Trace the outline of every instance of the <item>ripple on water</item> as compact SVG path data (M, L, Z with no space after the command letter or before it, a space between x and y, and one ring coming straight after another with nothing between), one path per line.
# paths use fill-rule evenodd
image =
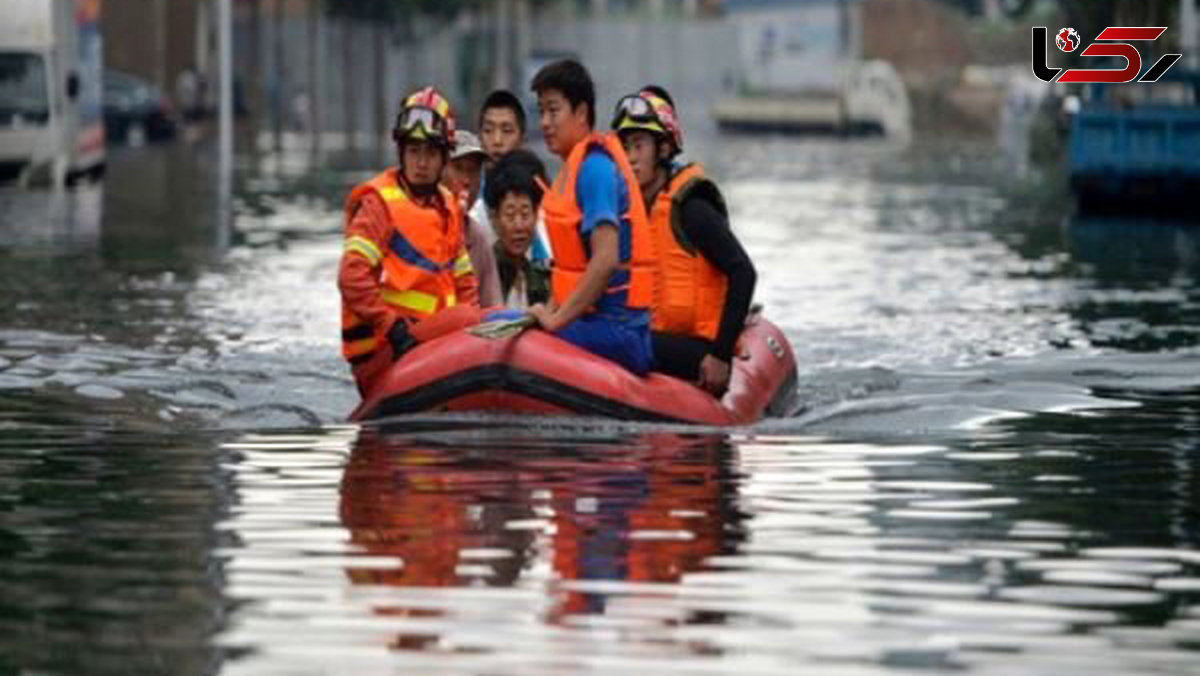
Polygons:
M939 509L894 509L886 512L888 517L900 520L925 521L954 521L958 522L973 521L990 521L993 517L993 513L988 511L978 511Z
M1147 576L1097 570L1049 570L1042 573L1041 577L1044 582L1060 585L1071 585L1089 587L1120 587L1153 588L1159 586L1152 578Z
M1092 559L1060 558L1045 558L1019 562L1017 567L1023 570L1040 572L1053 571L1093 571L1150 576L1171 575L1180 571L1181 567L1178 563L1163 561L1127 559Z
M1159 579L1154 581L1154 588L1161 591L1179 593L1200 593L1200 577L1171 577Z
M1001 590L999 594L1002 599L1067 606L1099 607L1121 607L1154 604L1164 599L1163 595L1152 591L1139 591L1101 587L1054 585L1033 585L1024 587L1014 587Z
M38 387L44 382L42 378L14 374L10 372L0 373L0 390L10 390L33 389Z
M91 399L112 400L120 399L125 396L123 392L117 389L101 385L93 384L79 386L75 388L75 392L80 395Z
M1194 534L1197 356L1175 348L1196 344L1195 234L1189 230L1087 223L1006 194L991 169L992 147L757 139L728 137L713 154L734 169L725 190L745 244L765 272L761 300L788 331L800 360L806 415L720 437L710 458L669 451L673 442L621 427L598 434L595 421L510 421L508 428L480 429L478 421L426 422L426 433L374 437L318 424L343 418L356 397L337 352L338 200L315 199L293 153L267 159L287 168L277 176L247 175L237 226L242 241L216 266L187 259L200 273L123 274L111 289L99 278L77 290L96 294L98 312L144 320L150 335L106 317L107 339L73 328L80 300L36 293L0 310L21 318L69 314L74 335L0 328L0 401L55 414L64 403L106 409L89 385L158 401L145 409L199 417L226 430L296 427L304 433L254 433L221 447L185 434L154 439L105 437L111 416L31 442L31 428L0 419L0 655L0 663L28 673L412 673L448 675L717 674L860 676L918 672L1032 675L1195 672L1200 611L1196 605L1198 552L1169 548ZM58 668L47 661L87 653L109 658ZM360 176L326 168L340 192ZM178 668L184 649L202 654L191 669ZM1106 343L1153 355L1096 350ZM126 215L106 221L119 234Z
M1095 547L1082 549L1081 554L1086 557L1098 559L1113 559L1154 560L1165 559L1200 565L1200 551L1187 549L1140 548L1133 547Z

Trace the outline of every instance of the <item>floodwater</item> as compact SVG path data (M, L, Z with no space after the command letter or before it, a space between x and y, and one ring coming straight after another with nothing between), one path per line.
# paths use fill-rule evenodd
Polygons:
M217 226L210 155L186 144L117 153L105 185L65 195L0 194L0 674L830 674L1200 674L1200 227L1194 224L1075 217L1052 181L1017 180L987 145L718 139L706 149L731 203L736 228L760 267L759 301L788 334L799 360L801 412L734 432L568 420L423 416L368 429L342 423L357 397L339 356L336 288L340 194L364 173L343 162L313 173L292 157L240 163L235 223Z

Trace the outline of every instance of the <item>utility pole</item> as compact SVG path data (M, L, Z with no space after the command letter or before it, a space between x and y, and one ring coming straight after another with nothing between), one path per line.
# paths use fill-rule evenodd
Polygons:
M529 0L516 0L515 26L516 38L516 72L518 78L524 78L524 65L532 50L531 39L534 18L530 9ZM513 89L520 96L529 86L529 82L517 82Z
M1181 0L1180 17L1180 44L1186 65L1195 69L1200 63L1200 54L1197 49L1200 44L1200 27L1197 22L1198 20L1196 4L1195 0Z
M321 27L321 0L308 0L308 67L309 71L308 116L307 124L310 136L310 150L314 162L320 162L323 154L323 86L322 59L323 45Z
M372 23L371 27L373 34L373 86L374 130L370 150L374 152L376 160L382 160L384 145L381 141L385 134L387 111L386 76L385 78L387 39L391 23L382 20Z
M232 211L233 135L233 111L232 18L231 0L217 0L219 86L218 123L218 249L228 248L233 217Z
M250 116L248 133L243 137L249 139L248 148L255 164L257 164L259 150L258 139L262 124L265 109L263 91L262 62L262 23L261 0L249 0L250 13L249 18L249 26L250 44L248 50L248 80L246 91L248 98Z
M495 20L494 24L495 36L495 51L492 62L493 66L492 89L499 89L510 88L511 75L510 70L510 47L511 3L507 0L496 0L494 4L495 8Z
M286 75L284 34L286 0L274 0L275 4L274 23L274 60L273 77L274 85L273 118L274 150L278 157L283 151L283 126L286 108L287 93L285 88L287 80Z
M168 29L167 10L167 0L157 0L154 5L155 43L156 56L155 71L156 84L161 91L173 91L167 80L167 33Z
M353 69L354 47L353 42L354 22L349 16L342 17L342 68L340 74L343 86L342 96L344 107L344 129L346 141L345 148L353 153L356 149L356 130L354 86L353 74L355 70Z

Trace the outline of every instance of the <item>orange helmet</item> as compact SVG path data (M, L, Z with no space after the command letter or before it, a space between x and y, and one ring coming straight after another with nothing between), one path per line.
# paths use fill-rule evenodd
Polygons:
M435 87L429 86L414 92L404 99L393 130L393 139L399 143L410 140L427 141L453 151L455 143L456 120L453 109L448 101Z
M618 133L629 130L643 130L660 135L668 139L673 145L674 154L681 152L683 147L683 133L674 109L668 101L650 90L644 90L638 93L624 97L617 104L611 124L611 128Z

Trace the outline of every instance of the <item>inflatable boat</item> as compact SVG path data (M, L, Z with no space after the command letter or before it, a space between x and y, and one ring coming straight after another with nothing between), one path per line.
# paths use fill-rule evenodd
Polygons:
M600 416L619 420L682 423L721 426L750 424L762 418L789 415L796 402L796 363L788 341L776 326L755 313L748 320L734 356L729 390L720 400L691 383L656 372L640 378L613 362L592 354L538 329L499 339L483 337L463 329L413 348L375 382L351 417L351 421L365 421L405 414L432 412L486 412L508 414Z

